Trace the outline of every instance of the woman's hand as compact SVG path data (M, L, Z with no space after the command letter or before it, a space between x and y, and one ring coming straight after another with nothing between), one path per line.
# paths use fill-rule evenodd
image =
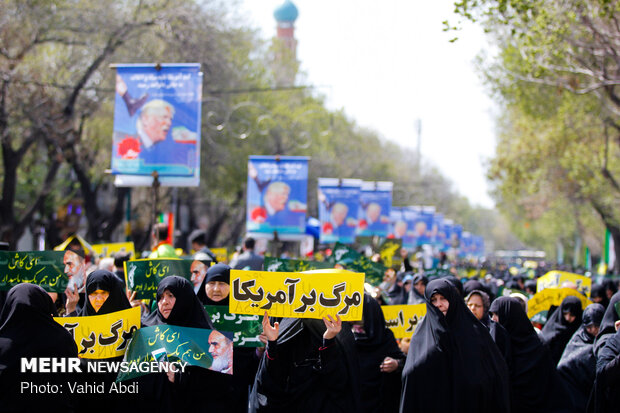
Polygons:
M260 341L266 344L266 341L276 341L278 337L279 333L279 322L275 322L273 326L270 323L267 311L265 311L264 316L262 321L263 333L259 337Z
M70 287L65 290L65 292L67 299L65 305L66 314L69 314L74 312L75 311L80 298L78 291L76 286L74 290L73 289L72 291Z
M395 371L398 367L398 361L390 357L386 357L383 361L380 366L380 371L385 373L389 373Z
M332 338L336 337L341 330L342 326L342 322L340 317L337 314L335 320L330 314L326 317L328 318L322 317L326 327L326 330L322 337L326 340L332 339Z

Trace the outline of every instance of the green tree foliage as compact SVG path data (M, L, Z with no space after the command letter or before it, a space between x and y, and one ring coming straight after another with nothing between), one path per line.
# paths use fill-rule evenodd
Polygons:
M310 214L316 214L316 180L319 176L394 181L395 203L436 205L438 210L476 232L490 236L493 213L471 206L433 166L417 164L417 154L389 142L375 132L361 128L339 111L327 110L320 95L312 89L296 86L295 79L299 64L280 42L262 42L235 14L230 3L213 0L45 1L2 0L0 18L0 141L3 160L1 165L0 238L9 241L12 247L36 218L47 224L49 241L54 246L66 235L57 231L56 213L70 201L78 199L83 206L88 241L118 241L127 189L113 187L113 177L104 173L110 163L115 73L108 67L114 63L199 62L204 73L201 160L201 185L197 188L160 188L157 206L149 188L131 189L133 236L139 250L147 247L152 210L180 210L182 231L206 225L209 245L226 245L237 241L244 232L247 161L249 155L311 155L309 198Z
M618 247L619 239L620 210L617 206L620 187L616 179L620 166L616 160L620 142L611 136L618 133L617 117L619 113L617 57L619 32L617 3L593 0L549 1L465 1L455 3L455 12L465 18L482 23L500 50L493 60L481 63L483 74L494 95L503 108L503 115L500 121L500 135L495 157L490 164L488 174L495 187L495 196L515 231L526 242L553 252L556 242L572 247L577 236L584 238L591 250L600 253L604 226L610 231Z

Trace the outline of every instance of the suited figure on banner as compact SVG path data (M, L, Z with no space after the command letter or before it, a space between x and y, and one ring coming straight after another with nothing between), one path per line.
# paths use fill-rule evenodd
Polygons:
M289 199L291 188L286 182L280 181L273 181L269 179L262 181L255 167L250 162L249 167L249 175L255 183L261 196L262 205L253 207L249 212L251 220L258 223L267 223L273 226L294 226L299 225L300 217L303 220L305 216L306 208L305 204ZM302 217L300 213L304 214Z
M364 210L364 218L359 220L359 229L362 231L366 231L374 233L379 232L385 230L386 226L389 222L389 217L385 216L381 214L382 208L380 204L376 202L371 202L367 203L363 203L362 207Z
M172 127L176 110L172 104L162 99L149 99L149 94L144 94L139 98L135 99L131 95L126 84L121 76L116 75L116 91L124 102L129 116L135 121L135 134L114 130L114 156L123 160L129 160L138 159L142 160L142 166L154 166L174 164L194 168L197 134L189 130L184 126ZM154 168L148 168L144 172L149 172ZM115 125L116 130L119 125Z
M352 217L348 217L349 207L343 202L333 200L329 201L323 192L319 190L319 201L322 202L325 207L325 211L329 211L329 221L323 222L322 225L322 233L325 235L332 235L338 237L349 237L353 236L358 221Z

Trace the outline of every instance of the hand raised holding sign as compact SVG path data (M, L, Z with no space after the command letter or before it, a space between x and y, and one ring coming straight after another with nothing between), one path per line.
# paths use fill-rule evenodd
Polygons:
M78 291L76 286L72 289L70 285L65 291L66 296L67 298L65 306L66 310L66 314L70 314L75 312L80 298Z
M322 317L326 327L326 330L322 337L327 340L331 339L338 335L341 330L342 326L342 321L338 314L335 320L330 314L326 317Z
M265 311L262 322L263 333L259 337L262 342L266 343L266 341L273 341L277 340L279 333L279 322L275 322L273 326L270 323L267 310Z

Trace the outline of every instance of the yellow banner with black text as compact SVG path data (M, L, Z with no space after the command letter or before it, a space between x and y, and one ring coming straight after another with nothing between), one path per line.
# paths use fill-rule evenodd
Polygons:
M277 317L308 318L321 318L329 315L334 316L339 315L342 320L353 321L362 319L364 284L364 274L335 269L326 269L301 273L231 270L230 289L229 313L238 314L262 315L267 311L270 316Z
M415 330L426 314L427 309L425 304L416 304L412 305L387 305L381 306L387 326L394 334L395 338L402 338L411 337Z
M53 319L70 332L77 344L79 357L90 359L102 359L123 356L133 332L141 327L140 318L140 307L129 309L102 315L83 317L57 317Z

